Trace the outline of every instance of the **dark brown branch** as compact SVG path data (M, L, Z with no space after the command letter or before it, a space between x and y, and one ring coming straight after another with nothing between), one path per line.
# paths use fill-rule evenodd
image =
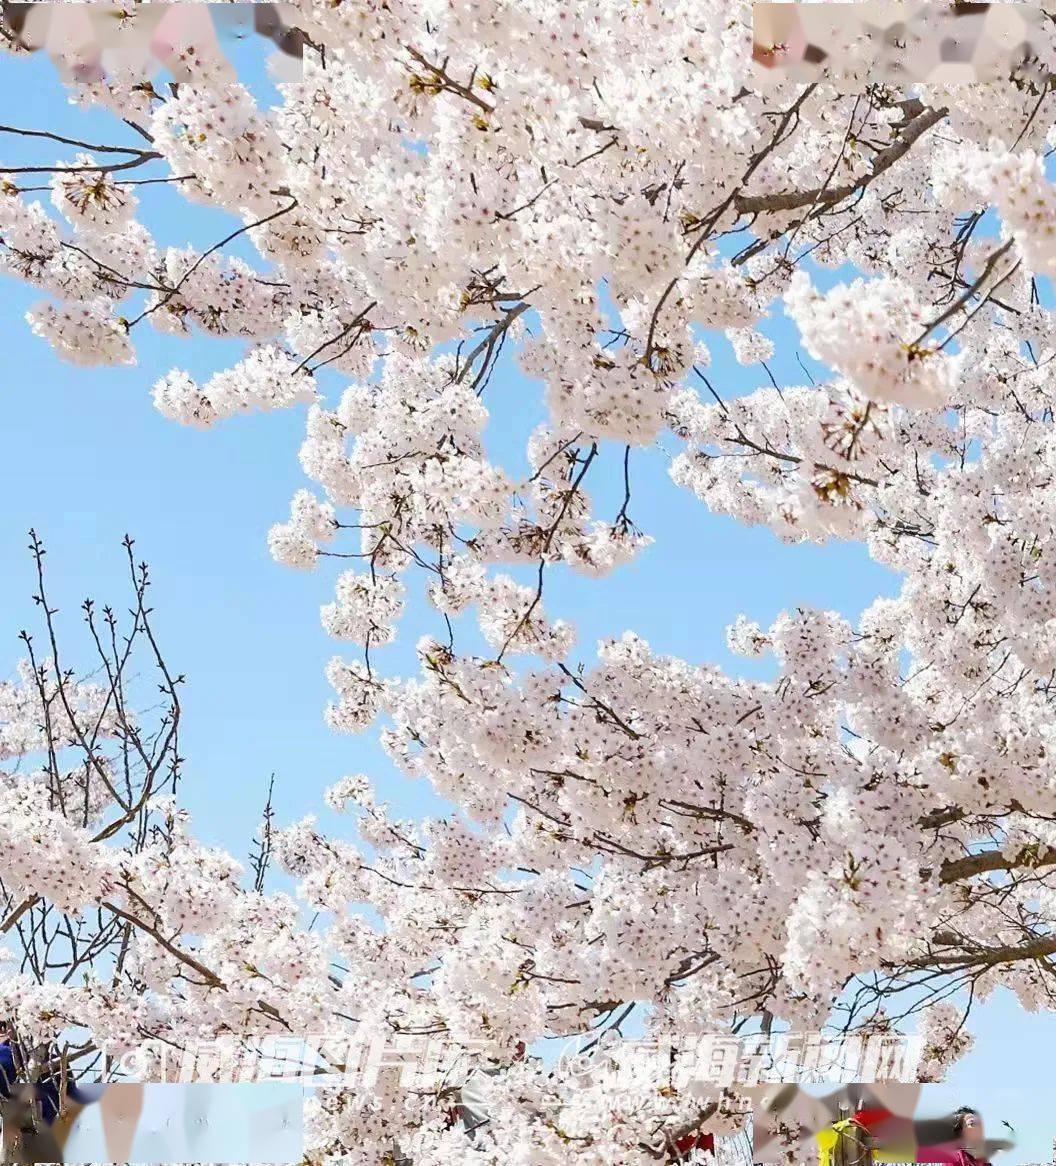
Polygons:
M948 108L932 109L924 107L905 127L900 136L890 145L875 156L871 172L852 183L828 189L821 187L811 189L761 195L736 195L733 203L740 213L750 214L793 210L811 205L832 206L867 186L907 154L919 138L948 115Z

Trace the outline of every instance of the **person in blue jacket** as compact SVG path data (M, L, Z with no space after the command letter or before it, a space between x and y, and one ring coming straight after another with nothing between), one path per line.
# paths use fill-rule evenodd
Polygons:
M15 1088L18 1083L18 1074L15 1055L8 1029L0 1029L0 1097L6 1100L11 1100ZM45 1123L50 1126L59 1115L61 1106L60 1083L50 1074L34 1083L34 1092L40 1107L40 1114ZM79 1104L86 1104L90 1098L83 1097L75 1082L68 1081L66 1091L68 1097Z

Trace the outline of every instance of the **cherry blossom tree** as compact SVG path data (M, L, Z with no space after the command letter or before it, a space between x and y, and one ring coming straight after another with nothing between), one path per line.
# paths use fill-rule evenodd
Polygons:
M28 1031L73 1024L99 1040L352 1029L461 1042L507 1065L475 1144L485 1162L651 1162L673 1155L687 1132L738 1128L738 1101L643 1074L632 1090L615 1087L603 1057L586 1083L563 1061L553 1074L513 1055L517 1043L617 1026L632 1006L654 1039L785 1026L883 1032L915 1014L927 1033L927 1075L964 1049L963 1004L1009 987L1028 1010L1051 1008L1056 842L1051 699L1056 678L1056 438L1048 367L1056 352L1049 282L1056 264L1056 197L1045 167L1056 140L1050 89L1056 42L1036 46L1042 66L976 85L802 84L753 71L750 5L712 0L300 3L293 5L304 46L303 75L266 111L217 59L187 50L167 88L132 74L88 77L72 85L73 100L115 112L114 140L89 144L39 126L0 127L4 145L54 143L54 165L4 164L0 214L4 270L42 289L29 326L75 364L130 363L144 330L244 338L245 358L200 382L178 367L145 377L164 416L205 429L255 409L304 408L303 488L268 536L275 560L305 570L327 555L351 560L321 618L329 634L356 647L328 664L333 731L377 730L396 764L453 804L444 820L396 821L363 775L338 781L328 799L352 816L356 841L323 837L311 818L268 836L274 857L299 885L295 896L241 883L233 858L197 846L176 809L152 809L159 772L129 792L104 765L7 779L10 838L0 857L12 931L50 908L53 920L103 913L94 934L124 952L120 976L74 985L21 966L5 983L9 1010ZM616 628L587 660L573 657L574 629L548 601L547 582L564 569L593 578L621 568L649 542L648 517L633 507L634 456L663 436L677 441L669 475L712 511L771 529L777 542L854 540L903 580L897 598L878 598L858 617L794 608L766 629L741 618L728 632L735 651L774 659L777 679L755 682L655 652L633 629ZM311 1155L367 1163L413 1151L415 1163L458 1160L466 1133L449 1122L449 1091L321 1093ZM112 692L41 679L34 662L8 694L8 756L61 741L92 757L116 712ZM728 341L742 364L767 362L774 348L761 325L776 312L791 319L826 380L737 396L708 370L711 349ZM544 387L548 421L522 437L529 475L490 460L482 443L497 369L510 355ZM204 249L159 247L136 214L162 183L242 224ZM423 579L438 622L409 678L384 673L378 651L397 638L408 587ZM587 491L610 478L625 501L602 514ZM463 650L455 632L474 618L486 650ZM226 253L241 235L258 251L255 265ZM343 380L339 400L328 398L323 368ZM68 726L95 723L90 749ZM305 928L305 905L328 921Z

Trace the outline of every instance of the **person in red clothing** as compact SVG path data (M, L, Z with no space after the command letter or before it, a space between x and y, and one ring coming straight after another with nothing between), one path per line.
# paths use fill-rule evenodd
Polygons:
M915 1153L905 1159L942 1166L990 1166L987 1155L996 1150L1012 1148L1009 1141L986 1141L983 1120L978 1111L963 1105L946 1118L913 1120L899 1116L881 1108L861 1109L854 1118L888 1154L896 1148L915 1146Z
M950 1129L951 1139L934 1145L918 1144L916 1163L934 1163L940 1166L991 1166L984 1156L987 1151L982 1116L970 1107L961 1107L953 1113Z
M713 1133L697 1132L691 1132L674 1141L669 1150L668 1163L680 1162L695 1150L705 1150L715 1154Z
M883 1150L886 1160L890 1161L894 1153L905 1154L904 1160L919 1163L933 1163L939 1166L990 1166L987 1155L993 1151L1010 1148L1012 1143L1005 1141L986 1141L982 1117L977 1110L965 1105L944 1118L914 1120L876 1105L860 1108L854 1115L855 1122L873 1139L873 1144Z

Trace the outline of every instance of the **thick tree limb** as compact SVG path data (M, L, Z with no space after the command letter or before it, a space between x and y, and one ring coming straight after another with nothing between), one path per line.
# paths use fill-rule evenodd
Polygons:
M1017 855L1010 857L997 850L988 851L943 863L940 869L939 881L944 885L970 878L982 873L1031 869L1056 865L1056 849L1039 845L1024 847Z
M933 109L925 108L907 124L899 137L890 145L876 155L872 170L856 182L833 188L818 188L760 195L735 195L734 206L742 214L753 214L793 210L806 206L830 206L863 189L907 154L919 138L948 115L948 108Z

